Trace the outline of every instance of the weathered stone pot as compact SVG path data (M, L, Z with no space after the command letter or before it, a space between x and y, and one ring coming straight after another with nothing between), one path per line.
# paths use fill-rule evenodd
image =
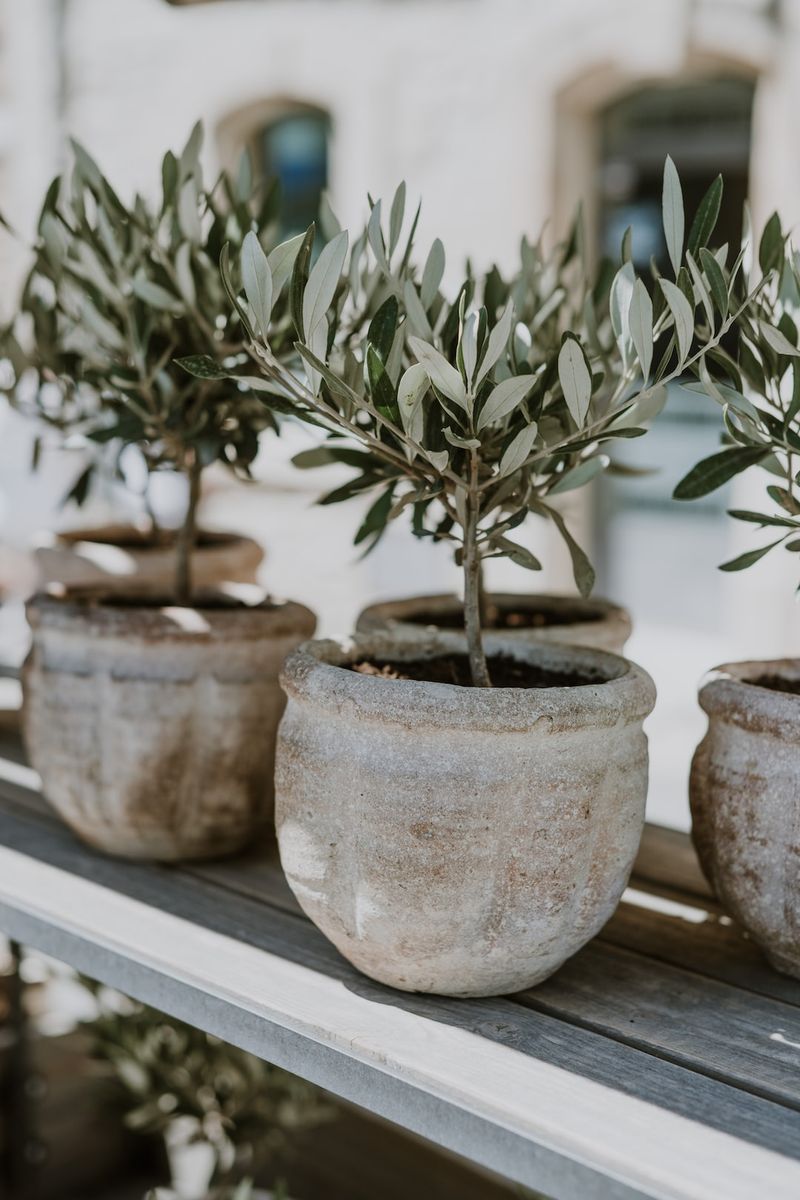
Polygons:
M557 595L535 594L493 593L486 599L494 622L490 628L516 641L553 642L583 646L621 654L631 633L631 619L627 610L606 600ZM463 602L455 596L442 594L382 602L366 607L358 618L357 629L366 633L388 629L393 635L418 639L421 630L434 628L458 639L463 629Z
M386 635L363 635L347 646L328 641L310 642L291 654L280 677L289 700L279 731L276 767L276 820L282 864L301 907L347 959L368 976L402 990L469 996L501 994L531 987L549 976L599 930L612 913L627 882L643 828L648 758L642 722L655 703L654 684L640 668L616 656L580 648L526 643L497 635L486 638L489 655L503 654L551 683L567 684L574 673L578 686L498 687L487 689L363 675L347 668L364 660L402 664L450 653L451 639L429 634L423 643Z
M689 781L694 841L703 870L723 905L757 942L775 969L800 979L800 659L726 664L711 672L700 687L699 702L709 718L708 732L695 753Z
M54 582L72 587L101 586L106 590L125 591L134 581L138 591L148 588L157 593L171 589L175 575L176 540L174 531L153 532L134 525L114 524L93 528L62 532L35 549L34 554L41 589ZM194 587L208 590L224 582L253 583L265 552L253 539L234 533L201 530L192 557Z
M275 733L284 705L277 674L288 652L315 630L315 617L306 607L293 603L230 606L217 597L191 608L170 607L153 601L75 592L63 600L38 593L27 606L34 641L23 669L23 728L31 762L41 776L46 798L81 839L109 853L130 858L162 860L198 859L229 854L249 842L271 815Z

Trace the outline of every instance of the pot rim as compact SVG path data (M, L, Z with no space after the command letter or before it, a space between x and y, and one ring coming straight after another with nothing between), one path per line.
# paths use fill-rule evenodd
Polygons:
M149 540L153 532L140 523L133 522L110 522L100 525L73 528L56 531L49 540L36 548L51 551L62 549L77 550L82 544L111 546L135 553L174 552L178 530L174 529L160 530L161 539L154 541ZM219 530L200 527L197 533L197 549L207 553L226 551L234 547L245 546L262 549L259 543L249 535L230 530Z
M485 636L487 655L504 654L518 661L560 669L583 669L600 673L606 678L573 686L537 688L479 688L417 680L393 680L350 671L347 664L364 657L380 657L402 662L430 658L467 650L463 635L455 647L453 637L429 632L423 640L412 643L389 632L357 634L347 641L315 640L305 642L288 655L279 680L289 698L363 720L414 727L480 730L501 733L528 730L543 721L552 731L582 728L588 725L611 726L643 719L654 707L656 691L651 677L640 667L619 655L578 646L555 643L521 643L518 638L500 633Z
M584 610L585 615L564 625L565 629L595 626L602 622L619 621L630 630L632 626L629 611L620 605L600 597L584 597L562 593L489 591L488 597L492 602L508 608L515 607L524 611L531 608L551 613L565 607L577 611ZM385 621L412 625L416 628L436 628L435 622L427 626L406 617L408 613L420 608L431 608L432 614L459 611L463 608L463 600L456 593L436 593L389 599L373 603L364 608L358 617L357 628L365 631L374 628L377 621ZM528 627L518 630L498 630L494 632L510 633L531 632Z
M204 642L226 637L249 638L277 637L290 632L312 635L316 627L316 616L309 608L295 601L273 599L255 585L228 585L215 589L205 589L198 593L199 602L184 607L132 585L126 592L97 584L49 589L35 593L26 603L26 615L32 630L55 630L86 636L188 642ZM203 606L202 599L228 600L225 606Z
M698 695L700 706L709 715L724 715L744 725L750 724L753 718L773 723L785 720L796 727L800 717L800 695L777 690L756 682L757 677L771 675L790 679L800 685L800 658L780 658L782 659L745 660L721 664L710 671L702 679Z

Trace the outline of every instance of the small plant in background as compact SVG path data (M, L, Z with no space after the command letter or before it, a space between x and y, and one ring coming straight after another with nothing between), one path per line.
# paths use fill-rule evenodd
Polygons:
M664 404L666 384L692 371L708 377L711 357L738 314L730 311L730 291L741 267L741 257L728 272L722 252L715 256L705 249L719 210L721 183L705 197L686 239L680 182L669 159L664 178L664 229L675 279L654 278L653 298L632 264L630 234L623 240L622 261L605 294L584 281L579 323L568 329L558 315L576 313L574 298L564 311L557 274L572 263L573 254L526 264L514 290L530 324L519 322L513 296L488 283L481 298L470 274L449 303L438 292L444 266L444 250L429 255L420 281L410 263L411 235L396 269L394 263L403 223L403 189L394 197L388 231L381 226L381 205L373 204L366 234L355 243L347 270L347 234L340 233L324 247L310 274L298 257L290 285L292 317L306 378L287 370L279 352L283 327L278 316L274 346L271 267L254 234L244 241L242 274L248 310L239 302L240 317L251 337L251 350L266 380L303 414L323 423L331 435L325 446L300 456L298 466L338 461L356 469L354 479L323 499L329 503L372 490L379 493L356 536L357 544L375 545L389 521L408 511L415 534L451 544L464 577L464 615L472 684L491 686L481 632L482 564L492 557L508 557L522 567L539 571L541 563L510 535L532 512L553 521L569 547L578 589L586 596L594 584L594 571L551 499L585 484L609 466L608 443L639 435ZM362 333L350 318L352 280L362 278L362 259L371 254L387 295ZM531 310L548 289L550 313L531 333L536 317ZM203 359L183 364L200 376L209 366ZM607 340L594 310L607 311Z
M333 1108L313 1085L196 1029L86 981L98 1004L98 1015L88 1026L96 1055L110 1065L131 1099L126 1123L137 1131L162 1135L173 1166L173 1185L180 1200L192 1200L210 1190L216 1200L250 1200L250 1181L279 1154L287 1154L296 1135L332 1118ZM200 1192L185 1190L174 1166L180 1152L201 1147Z
M752 466L759 465L769 474L766 489L769 511L729 510L731 517L770 532L771 540L721 565L723 571L738 571L752 565L780 545L792 554L800 553L800 339L797 322L800 311L800 256L791 249L776 213L768 222L759 243L758 259L762 280L747 299L737 319L738 348L735 359L729 355L720 356L721 377L703 381L699 387L721 405L725 425L723 449L698 463L678 484L673 495L680 500L690 500L707 495Z
M124 205L83 147L73 143L75 160L70 179L56 178L47 193L39 220L34 264L25 284L19 315L0 337L0 352L11 361L15 377L11 398L23 395L26 372L35 376L34 411L49 425L67 435L80 436L97 446L139 447L149 472L175 470L186 476L188 497L185 519L178 538L175 592L179 604L191 599L191 557L196 537L196 517L202 470L218 460L245 479L256 455L260 431L276 427L274 411L282 405L276 396L268 404L256 394L261 381L241 377L235 385L211 372L204 378L191 377L175 366L175 359L201 351L228 365L244 358L248 337L225 292L217 263L226 245L236 260L247 233L257 227L269 256L276 355L293 354L293 335L283 286L304 241L300 236L276 248L277 189L253 184L248 156L244 156L236 179L223 172L211 188L204 183L200 162L203 129L198 123L180 155L168 152L162 161L161 202L155 208L138 195L130 207ZM84 501L95 466L93 462L75 483L69 498Z

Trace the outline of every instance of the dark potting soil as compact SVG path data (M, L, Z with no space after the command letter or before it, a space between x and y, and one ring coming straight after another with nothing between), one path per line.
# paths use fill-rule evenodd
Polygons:
M565 626L602 620L602 611L566 607L554 608L537 608L532 606L518 609L491 605L487 609L484 628L492 630L503 630ZM413 624L434 626L446 629L463 629L464 620L462 608L445 611L421 611L403 619Z
M747 681L760 687L779 692L800 696L800 680L795 680L776 675L769 675L767 674Z
M124 550L157 550L174 548L177 542L177 534L175 530L148 530L126 529L118 534L111 532L104 534L93 530L71 532L67 535L61 535L63 540L73 544L83 542L93 545L105 545ZM198 531L195 544L197 548L204 549L225 546L237 540L236 535L224 532Z
M349 669L361 674L393 680L408 680L452 684L465 687L473 687L467 655L442 655L430 659L408 662L399 662L382 659L367 660L349 665ZM502 688L543 688L584 686L607 681L601 674L588 671L559 671L524 663L505 655L489 657L489 673L494 686Z
M115 607L141 609L186 608L199 612L208 611L272 610L280 606L267 599L253 605L236 596L218 593L199 592L188 604L181 604L173 597L164 594L152 595L143 592L127 594L104 593L97 598L88 598L88 603L96 603L104 607Z

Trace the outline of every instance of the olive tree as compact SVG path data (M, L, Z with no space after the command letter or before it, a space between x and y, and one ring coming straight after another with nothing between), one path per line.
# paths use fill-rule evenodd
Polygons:
M245 362L249 337L226 293L218 267L221 252L234 255L238 283L238 254L249 232L263 254L269 253L275 355L295 356L285 285L304 240L302 236L276 246L277 190L254 182L246 155L235 178L223 172L211 187L204 182L200 159L202 128L198 123L180 154L167 153L162 161L160 201L153 205L138 194L130 205L124 204L88 153L76 143L71 174L53 181L42 205L32 265L15 319L0 335L0 351L13 366L12 400L22 403L25 375L35 377L34 413L64 435L82 437L95 446L139 447L149 471L175 470L187 477L188 504L177 544L175 591L179 604L191 599L191 563L202 470L217 460L245 478L257 452L261 430L275 427L276 396L268 404L259 396L260 380L240 378L233 384L221 368L190 377L174 360L202 352L215 364ZM82 503L97 463L96 457L76 482L69 497Z

